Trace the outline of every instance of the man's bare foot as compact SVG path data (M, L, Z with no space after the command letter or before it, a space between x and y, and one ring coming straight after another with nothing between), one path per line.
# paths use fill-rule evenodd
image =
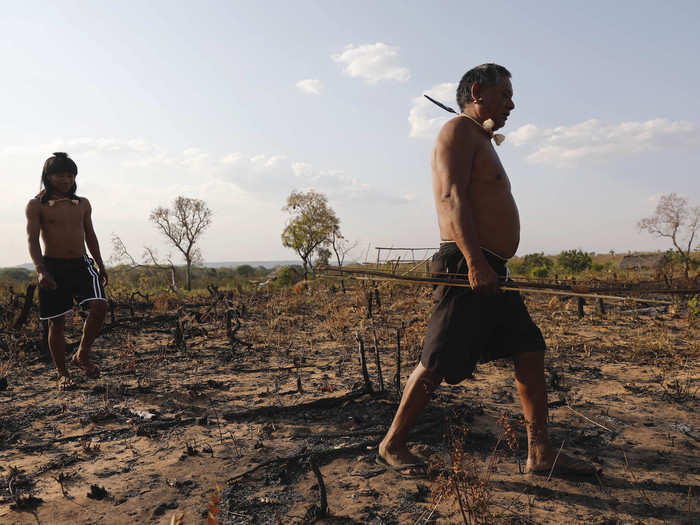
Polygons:
M391 449L382 441L378 447L378 451L377 462L382 465L388 467L404 477L412 478L419 477L424 477L426 474L426 466L425 461L410 452L406 446L404 445L395 449Z
M586 461L575 458L562 452L557 455L553 450L542 459L538 460L534 460L529 456L525 470L528 473L543 475L548 475L551 470L554 463L553 474L589 476L598 473L599 469L590 463Z
M75 366L81 369L89 379L97 379L100 375L100 371L98 367L88 359L81 356L81 351L80 350L74 354L71 359L71 363Z

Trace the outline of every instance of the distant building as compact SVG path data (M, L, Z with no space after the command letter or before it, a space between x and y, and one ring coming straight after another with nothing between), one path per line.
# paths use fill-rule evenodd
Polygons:
M664 263L664 259L665 255L662 253L654 253L652 254L625 255L619 265L620 269L637 271L642 270L660 270Z

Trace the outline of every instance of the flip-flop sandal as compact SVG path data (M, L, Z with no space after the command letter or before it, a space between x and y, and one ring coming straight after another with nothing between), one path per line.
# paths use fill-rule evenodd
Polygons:
M409 463L397 465L393 465L387 462L384 458L377 454L375 460L376 463L395 472L406 479L418 479L426 477L426 468L427 466L425 462ZM413 474L402 472L409 469L423 469L423 474Z
M76 386L72 379L68 376L60 376L58 379L58 391L65 391L74 389Z
M91 362L84 362L77 359L77 353L72 356L71 361L72 364L84 372L86 376L90 379L96 379L100 377L100 371L98 366Z

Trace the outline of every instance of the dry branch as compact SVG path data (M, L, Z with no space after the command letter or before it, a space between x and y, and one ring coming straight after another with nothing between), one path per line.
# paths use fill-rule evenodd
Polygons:
M306 403L282 407L274 406L268 406L242 411L230 411L223 414L224 419L228 421L236 421L262 417L267 417L282 414L287 414L289 415L308 410L325 409L335 407L368 394L364 391L355 391L341 396L328 397L319 399ZM379 395L373 394L374 397L380 397Z

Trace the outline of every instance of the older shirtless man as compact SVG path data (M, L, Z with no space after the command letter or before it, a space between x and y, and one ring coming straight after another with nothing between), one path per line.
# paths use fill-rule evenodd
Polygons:
M99 378L99 369L90 359L90 349L103 324L106 310L106 300L104 286L107 282L107 276L91 218L91 206L87 198L75 196L77 165L64 153L56 153L45 162L42 174L42 190L26 207L29 252L37 272L39 284L40 319L49 321L49 347L59 375L59 389L65 389L73 385L66 368L64 328L65 324L65 314L72 310L74 298L80 304L89 303L89 311L78 350L71 358L71 363L82 370L89 378ZM43 256L39 240L40 233L44 246ZM86 245L94 259L90 259L86 253ZM94 268L95 261L100 273Z
M528 433L528 458L526 467L529 472L549 472L556 455L548 439L547 426L547 405L544 370L545 343L540 331L530 317L518 292L499 292L499 286L507 277L506 261L516 253L520 237L519 215L508 178L491 141L494 130L503 127L514 106L510 74L504 67L494 64L483 64L472 69L463 76L457 90L457 99L461 113L443 126L437 138L432 157L432 184L442 242L439 251L432 259L431 272L449 278L449 274L467 275L472 288L438 286L433 294L434 306L428 324L421 360L407 381L400 404L389 431L379 446L378 461L404 475L411 477L424 474L423 463L407 449L406 442L408 432L442 380L454 385L472 375L476 363L507 357L514 359L516 384L520 396ZM594 473L592 466L561 453L556 461L556 472Z

